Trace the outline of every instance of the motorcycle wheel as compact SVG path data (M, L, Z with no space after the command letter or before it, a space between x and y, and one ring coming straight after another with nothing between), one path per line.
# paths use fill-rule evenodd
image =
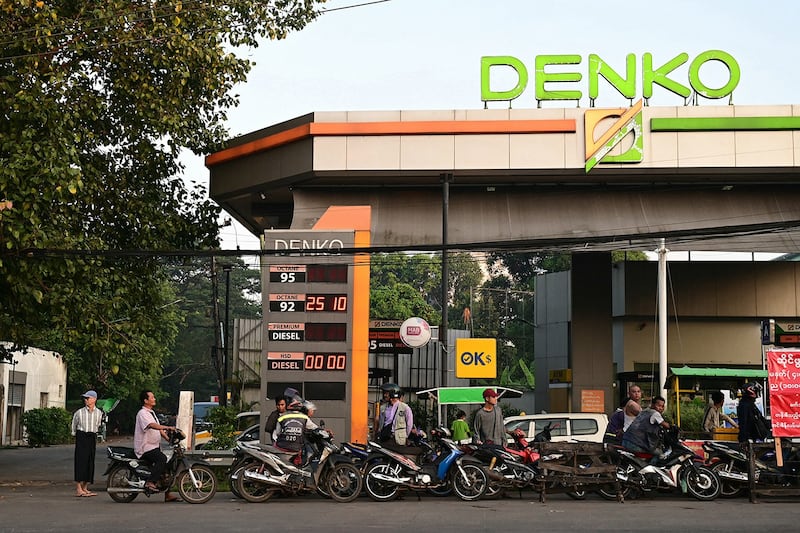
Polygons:
M701 501L710 501L715 499L720 495L722 483L717 475L711 469L701 466L694 469L687 469L686 474L685 473L688 492L695 498Z
M211 499L216 494L217 488L217 480L215 474L209 467L202 465L196 465L187 470L182 471L178 476L176 481L179 494L185 502L193 504L200 504L205 503Z
M401 467L398 465L392 465L387 462L376 462L369 466L365 472L364 477L364 485L369 496L375 501L383 502L395 500L399 494L399 485L395 483L384 481L377 478L376 475L381 475L393 477L399 476Z
M454 467L452 481L453 490L459 498L465 501L474 501L479 499L485 494L489 484L487 474L481 465L467 463L461 465L461 470Z
M259 503L267 501L281 489L275 487L259 481L247 479L245 475L248 472L258 472L261 466L258 462L243 466L239 471L239 476L237 480L237 489L242 498L251 503Z
M348 463L338 463L332 467L325 478L326 489L331 498L340 503L348 503L359 497L363 487L363 479L360 470L352 464Z
M485 492L484 497L495 497L500 494L503 489L499 483L494 481L490 481Z
M134 482L139 481L138 477L134 474L126 467L122 465L118 465L110 471L107 480L107 489L127 488L130 487L129 481ZM132 501L138 496L138 492L110 492L109 490L108 494L115 502L122 503L128 503Z
M741 482L737 482L724 479L720 477L721 487L721 491L720 496L724 498L733 498L738 497L744 494L746 490L745 486ZM716 473L722 471L740 474L748 474L744 472L736 466L728 463L717 463L711 469Z

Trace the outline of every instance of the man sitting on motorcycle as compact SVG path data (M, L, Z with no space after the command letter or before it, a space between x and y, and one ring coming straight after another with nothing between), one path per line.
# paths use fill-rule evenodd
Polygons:
M294 389L287 389L284 394L287 402L287 411L278 417L276 428L272 436L275 447L297 454L300 458L299 452L303 451L305 441L304 432L318 427L303 410L304 401Z
M660 396L654 396L649 408L643 410L634 420L624 433L622 443L623 447L634 452L653 454L656 460L663 452L661 446L661 428L670 428L669 423L665 421L662 415L665 408L665 399Z

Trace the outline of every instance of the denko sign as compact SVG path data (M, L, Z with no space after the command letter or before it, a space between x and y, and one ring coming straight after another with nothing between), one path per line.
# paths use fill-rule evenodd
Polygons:
M690 61L688 53L682 53L659 66L654 66L652 53L643 54L641 62L641 79L642 97L646 100L652 97L654 84L687 99L693 92L708 99L718 99L731 95L741 79L739 63L728 53L718 50L709 50L698 55L689 63L688 86L675 80L671 76L675 70ZM520 60L512 56L483 56L481 60L481 98L484 102L495 101L510 101L520 96L526 89L529 79L529 70ZM540 55L535 57L535 97L537 101L550 100L579 100L584 96L580 88L571 89L567 84L575 84L583 80L583 75L575 69L571 71L553 71L553 68L569 68L565 66L582 64L581 55ZM625 98L634 99L637 93L637 67L636 56L632 53L627 55L624 76L615 71L609 64L596 54L589 54L587 71L589 99L592 104L599 94L600 77L605 80ZM719 62L727 68L727 81L720 86L713 87L703 81L700 72L701 67L709 62ZM516 74L517 83L513 88L506 90L491 90L491 75L494 67L510 67Z

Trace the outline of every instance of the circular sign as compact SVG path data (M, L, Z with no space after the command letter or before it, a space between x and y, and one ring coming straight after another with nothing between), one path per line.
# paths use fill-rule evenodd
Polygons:
M406 346L413 348L418 348L426 345L431 340L431 330L429 325L424 319L417 317L413 317L404 321L400 328L400 338Z

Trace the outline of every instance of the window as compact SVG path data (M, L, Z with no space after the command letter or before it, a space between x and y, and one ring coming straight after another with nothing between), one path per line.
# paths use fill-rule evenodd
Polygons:
M47 392L43 392L41 393L40 394L40 408L44 409L48 407L49 402L48 398L49 394Z
M598 428L597 421L593 419L574 419L571 421L572 425L572 436L583 435L593 435L598 433Z
M535 429L537 434L545 429L549 424L551 432L551 436L555 437L558 436L567 436L567 426L565 418L554 418L552 419L542 419L536 420Z

